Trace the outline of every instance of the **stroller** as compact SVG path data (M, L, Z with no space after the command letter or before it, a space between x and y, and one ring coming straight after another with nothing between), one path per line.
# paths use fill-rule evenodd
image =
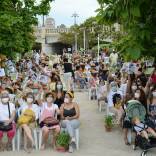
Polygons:
M128 101L127 105L126 114L127 118L132 122L132 120L134 117L138 117L139 118L141 122L146 123L146 111L144 107L139 101L135 100L132 100ZM149 141L145 138L140 135L136 135L133 147L134 151L138 145L138 147L139 147L143 150L141 154L141 156L147 156L148 150L154 147L156 147L156 138L149 137ZM136 132L134 128L133 128L134 132ZM135 125L132 126L134 127Z

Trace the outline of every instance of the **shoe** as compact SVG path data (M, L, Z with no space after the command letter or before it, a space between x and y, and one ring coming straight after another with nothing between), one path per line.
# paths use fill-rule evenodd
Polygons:
M11 143L7 143L6 145L6 149L7 151L11 151L12 150L12 146Z
M5 148L4 144L0 144L0 152L4 151L5 149Z
M71 144L70 144L74 150L75 148L76 150L76 143L75 138L72 142L71 140Z
M27 153L31 153L31 150L26 147L24 147L24 151Z
M69 145L69 151L68 149L69 153L73 153L74 151L73 147L71 146L73 145Z

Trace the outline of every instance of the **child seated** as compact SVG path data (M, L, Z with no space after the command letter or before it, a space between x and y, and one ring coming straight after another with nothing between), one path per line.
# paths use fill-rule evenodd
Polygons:
M116 92L113 96L113 101L114 107L112 108L112 112L113 110L116 116L117 122L117 124L121 124L121 122L123 111L122 105L123 101L121 95L117 93Z
M149 141L149 137L148 134L150 134L154 137L156 137L156 133L152 128L147 126L144 122L143 124L138 117L134 117L132 121L132 122L134 125L134 130L136 131L137 135L140 135L145 138Z
M98 101L105 100L107 96L107 88L104 81L101 80L99 83L98 92L97 90L97 95Z

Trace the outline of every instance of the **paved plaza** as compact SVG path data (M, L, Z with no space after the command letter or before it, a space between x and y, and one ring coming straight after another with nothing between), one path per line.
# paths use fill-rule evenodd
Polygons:
M20 152L2 152L1 151L0 156L27 156L25 155L34 156L60 156L64 155L66 156L70 155L77 156L125 156L140 156L141 151L139 149L135 151L133 151L132 147L126 146L125 146L122 138L122 130L118 128L114 128L113 132L107 133L104 128L104 112L99 112L97 108L97 103L94 101L89 101L88 98L88 93L86 92L78 92L76 93L75 94L75 101L77 101L80 105L81 112L81 116L80 121L81 119L80 134L80 150L75 152L71 154L67 152L68 153L61 153L54 151L50 149L46 149L45 151L35 151L30 154L25 153L22 149ZM156 150L152 149L149 153L148 155L151 156L155 156Z

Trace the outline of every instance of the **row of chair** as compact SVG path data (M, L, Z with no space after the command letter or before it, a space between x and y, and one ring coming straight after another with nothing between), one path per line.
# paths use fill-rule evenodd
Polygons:
M40 128L36 128L34 129L33 130L33 135L35 143L35 148L36 150L40 150L41 149L42 139L42 130ZM20 151L21 149L21 139L22 141L21 137L22 133L22 130L23 129L19 128L17 130L16 136L13 138L12 143L12 151L15 151L16 150L16 146L17 147L17 151ZM79 129L80 128L76 129L75 130L76 145L76 149L79 150ZM62 128L61 131L65 131L67 130ZM17 146L16 145L17 142Z

